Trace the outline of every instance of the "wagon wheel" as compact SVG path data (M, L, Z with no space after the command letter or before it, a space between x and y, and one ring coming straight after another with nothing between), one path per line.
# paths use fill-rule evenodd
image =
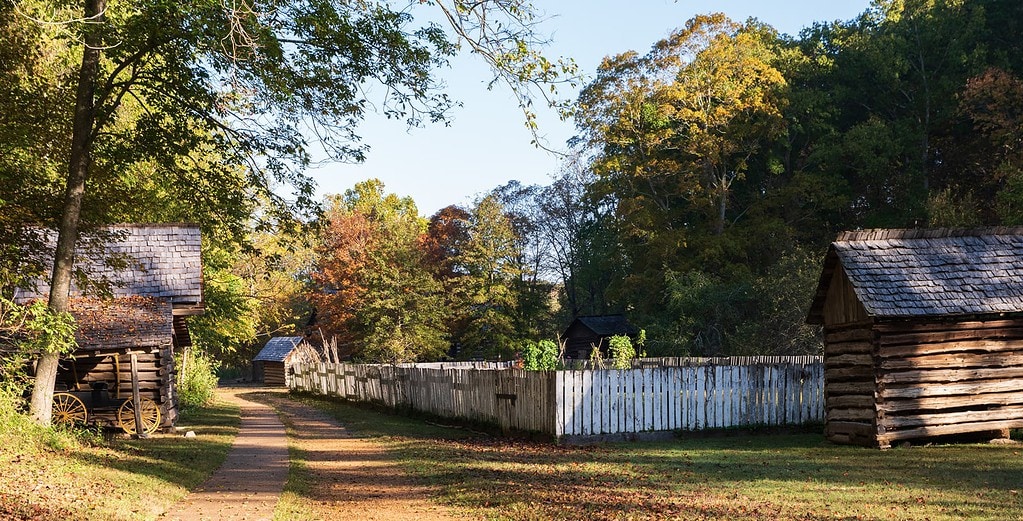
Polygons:
M161 420L161 415L159 407L155 402L147 398L140 398L141 431L146 434L151 434L159 427ZM118 424L124 432L131 435L137 433L135 418L135 411L133 399L128 399L121 406L118 411Z
M76 424L85 424L88 416L87 409L82 400L72 394L64 392L58 392L53 395L52 420L54 423L66 426L72 426Z

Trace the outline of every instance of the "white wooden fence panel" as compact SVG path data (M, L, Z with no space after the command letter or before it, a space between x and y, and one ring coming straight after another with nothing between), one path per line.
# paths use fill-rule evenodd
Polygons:
M624 424L620 432L630 433L637 432L637 412L636 408L637 400L635 399L636 389L637 371L623 371L624 381L624 386L622 400L623 408L625 413L623 417Z
M665 401L663 393L663 380L664 372L663 368L651 369L652 382L652 395L649 399L652 405L652 429L657 431L666 430L663 419Z
M706 375L707 371L707 367L701 366L695 368L695 398L694 402L696 406L696 414L695 429L704 429L709 427L707 420L708 416L707 411L707 402L706 389L707 379Z
M562 435L567 435L574 431L573 426L575 420L573 410L565 405L573 399L574 395L571 386L574 379L574 372L570 371L558 371L556 374L556 383L555 387L556 401L556 410L559 418L557 427Z

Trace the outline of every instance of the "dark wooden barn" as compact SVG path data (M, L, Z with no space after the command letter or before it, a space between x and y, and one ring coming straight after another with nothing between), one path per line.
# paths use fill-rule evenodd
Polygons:
M606 356L608 352L608 339L613 336L618 335L634 337L639 333L638 329L631 325L622 314L614 315L582 316L576 318L566 329L561 339L564 344L564 357L571 359L588 359L592 352L595 346Z
M161 428L171 428L179 415L175 385L174 351L191 345L185 318L204 312L200 251L200 231L196 225L119 225L110 228L111 237L103 246L103 253L78 255L75 266L84 269L93 280L107 280L110 296L103 299L84 295L78 288L73 288L70 310L78 325L76 336L78 346L73 357L60 361L56 391L68 391L87 400L98 388L109 394L110 403L131 398L134 391L158 404ZM46 297L50 287L44 282L32 290L20 290L15 300L23 302ZM102 411L97 415L90 414L90 419L105 423L116 423L116 411ZM118 261L108 262L111 255Z
M833 442L887 448L897 441L972 433L1006 437L1009 429L1023 427L1023 228L968 230L874 230L842 233L829 248L807 322L825 326L825 361L826 437Z
M253 376L254 380L263 382L266 386L285 386L287 368L296 351L303 341L303 337L296 336L294 337L274 337L269 340L253 360Z

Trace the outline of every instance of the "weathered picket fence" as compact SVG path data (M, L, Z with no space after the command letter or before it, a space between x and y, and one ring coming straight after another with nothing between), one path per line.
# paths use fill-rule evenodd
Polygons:
M449 368L348 364L295 364L289 379L290 388L358 401L375 403L396 409L410 409L438 416L498 425L502 428L546 433L561 439L624 436L641 433L766 425L795 425L823 421L823 364L820 357L794 357L786 360L775 357L767 364L750 358L737 365L712 364L692 365L681 363L670 366L625 370L576 370L536 372L510 368Z
M468 369L464 368L440 369L430 367L321 363L309 365L295 364L289 383L290 388L356 401L373 403L396 409L409 409L443 417L497 425L505 429L554 433L554 386L553 373L544 373L505 368Z
M788 363L660 367L619 371L565 371L556 373L557 405L556 436L587 436L654 431L695 430L763 425L797 425L823 421L823 363Z

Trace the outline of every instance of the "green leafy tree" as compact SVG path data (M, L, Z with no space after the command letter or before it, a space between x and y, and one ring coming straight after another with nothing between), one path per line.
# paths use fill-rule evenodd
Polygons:
M217 289L222 291L230 289L235 300L240 300L245 304L231 307L251 327L251 334L238 335L239 342L226 343L229 349L210 351L223 367L246 368L264 342L274 336L301 336L312 312L308 297L310 280L309 275L313 266L313 251L306 238L306 231L300 228L280 227L274 232L253 231L249 237L249 243L231 252L225 259L231 265L222 265L217 273L205 275L204 280L218 281ZM237 322L232 316L225 319L212 319L207 323L214 328L230 328ZM211 262L204 262L204 270L210 271Z
M231 271L231 252L208 245L204 245L203 258L203 273L205 313L188 319L190 334L198 349L221 360L229 359L243 346L251 344L256 340L257 326L255 321L257 304L248 291L246 280Z
M559 313L560 322L567 323L577 316L606 314L616 308L607 291L613 280L621 277L625 262L615 234L613 214L609 204L595 200L587 192L597 179L578 155L566 162L560 176L537 195L538 216L536 220L538 240L543 256L541 266L551 279L560 281L559 295L561 302Z
M518 260L520 252L517 246L517 238L511 221L505 212L502 204L493 196L487 196L480 200L471 211L468 232L469 236L458 262L466 275L462 279L460 293L463 305L462 311L466 316L466 328L458 339L462 346L461 357L500 357L508 359L515 353L521 334L515 327L515 319L519 302L516 283L522 276L522 267Z
M37 300L27 304L18 304L0 295L0 351L4 352L0 360L0 394L20 397L28 382L25 372L26 365L30 357L55 349L57 355L64 355L70 353L77 347L75 336L76 325L73 317L68 313L55 313L47 307L45 301Z
M912 0L903 2L878 1L853 21L817 26L804 33L799 48L817 65L814 71L804 67L792 81L802 87L794 94L802 99L822 100L817 112L799 119L814 126L795 127L794 141L805 145L796 153L806 153L805 171L810 174L842 178L848 189L848 206L844 216L845 227L906 227L926 223L928 203L944 189L981 186L966 159L974 156L966 142L968 128L957 117L957 93L985 59L985 32L987 4L954 0Z
M445 325L448 314L443 297L443 287L431 271L423 244L427 228L427 221L420 217L413 200L385 193L383 184L377 179L358 184L343 195L332 198L312 278L318 289L310 297L317 307L319 321L326 331L337 335L346 354L370 361L392 363L437 359L443 356L448 345Z
M1 123L4 135L40 136L41 142L13 141L17 153L5 155L0 174L11 180L27 157L57 158L45 168L28 165L48 194L19 198L17 211L32 201L58 201L43 207L45 223L58 231L49 305L57 314L66 310L75 250L80 230L109 221L111 214L142 202L185 201L219 219L241 239L248 219L257 215L280 219L311 205L312 181L301 172L309 160L307 135L314 133L333 158L359 160L365 155L355 130L371 101L364 98L369 83L384 85L383 111L410 124L443 119L450 102L430 73L464 42L495 70L495 80L509 84L523 107L530 106L531 86L556 82L561 74L574 73L572 63L552 63L534 50L536 15L531 5L515 0L429 2L446 16L453 39L437 25L414 26L411 14L382 2L276 2L264 11L248 1L229 3L202 0L171 3L155 1L86 0L82 9L43 0L7 0L2 12L5 37L18 41L17 61L0 61L3 113L18 109L24 94L41 90L23 80L57 78L57 96L24 107L49 119L57 132L26 132L34 119L5 117ZM58 356L50 353L40 358L31 408L39 422L48 423ZM22 74L40 57L57 56L43 75ZM294 186L297 205L290 205L273 188L276 181ZM255 215L256 202L270 203ZM32 147L52 154L32 156Z
M517 275L511 283L516 300L514 318L515 329L522 338L539 339L554 330L552 309L554 285L545 275L548 247L541 232L545 217L540 207L541 187L536 185L525 186L517 181L510 182L491 191L490 195L500 203L511 226L515 239L515 254L512 258L513 270Z
M788 84L780 69L784 50L774 30L753 21L741 25L718 14L696 17L655 45L648 54L626 53L604 60L596 78L580 95L577 123L581 133L578 142L594 155L590 166L596 176L588 195L613 207L614 246L620 250L620 275L608 285L607 296L642 323L649 324L659 341L681 346L676 316L667 311L679 292L668 273L696 273L737 288L748 283L755 261L775 262L784 246L774 246L752 239L767 229L787 244L789 233L783 220L776 215L763 215L765 204L783 205L770 199L782 183L783 163L776 157L777 141L785 135Z

